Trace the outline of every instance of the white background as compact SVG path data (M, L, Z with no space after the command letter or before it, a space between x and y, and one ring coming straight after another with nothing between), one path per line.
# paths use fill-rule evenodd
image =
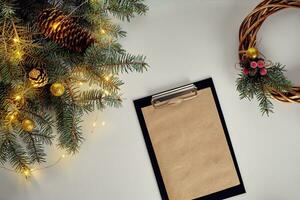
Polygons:
M160 196L134 108L132 100L149 95L162 90L210 77L214 79L215 85L228 127L247 193L233 198L237 200L291 200L300 199L299 189L300 183L300 124L299 105L289 105L275 102L275 113L269 117L261 117L256 102L240 101L235 88L235 81L238 72L234 68L237 61L238 33L239 26L243 19L259 1L253 0L154 0L147 2L151 8L146 16L138 17L129 24L124 22L123 26L128 33L128 37L121 41L125 48L134 53L147 55L147 60L151 67L147 73L141 74L129 74L122 77L126 83L122 88L125 99L122 109L108 109L103 112L95 112L86 117L83 124L86 140L78 154L72 158L67 158L55 167L42 171L34 173L32 178L27 181L19 175L0 170L0 200L84 200L159 200ZM300 39L300 10L290 9L273 15L264 25L259 36L259 48L269 59L286 64L288 69L287 76L296 83L299 83L300 67L299 53ZM51 162L61 153L55 152L48 157ZM92 124L97 118L99 122L94 130ZM106 121L106 126L101 126L101 121Z

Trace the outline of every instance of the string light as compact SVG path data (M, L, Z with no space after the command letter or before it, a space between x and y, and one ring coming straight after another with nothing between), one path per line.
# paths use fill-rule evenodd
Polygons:
M26 179L30 177L31 175L32 170L27 168L22 171L24 172L22 172Z
M106 31L104 29L100 29L100 33L102 34L106 34Z
M55 162L46 166L39 168L33 169L35 168L29 169L31 168L24 168L21 172L23 176L27 179L31 177L35 171L40 171L46 169L51 168L59 164L61 160L65 159L67 156L66 154L62 154ZM0 165L0 169L1 168L5 170L9 171L13 173L19 173L15 171L16 170L10 169ZM103 121L101 123L102 126L105 126L107 122ZM95 127L96 127L97 123L95 122L97 121L93 122L92 126Z
M10 122L15 122L17 119L19 113L18 112L15 112L8 114L7 117Z
M12 121L16 118L14 114L13 114L9 115L10 122L11 121Z
M111 79L112 75L113 74L108 74L110 75L105 76L105 80L108 81Z
M67 156L66 154L62 154L56 161L51 164L48 165L43 167L34 169L35 168L29 169L31 168L24 168L21 172L25 178L26 179L30 178L32 176L33 172L39 171L53 167L59 164L62 160L66 158ZM0 169L1 168L5 170L9 171L13 173L18 173L15 170L11 169L5 167L0 165ZM97 118L96 121L92 124L94 128L97 126ZM101 123L102 126L105 126L107 122L103 121Z
M17 37L13 38L13 40L15 43L19 43L20 41L21 40Z
M60 24L60 22L56 22L52 25L52 28L55 32L56 30Z
M16 50L15 53L15 58L17 59L21 59L23 55L23 52L19 50Z
M23 97L19 94L17 94L14 99L17 101L20 101L22 98Z
M25 177L26 179L30 177L34 171L37 171L42 170L47 168L52 167L56 165L63 159L67 157L66 154L62 154L57 161L51 164L41 168L35 169L27 168L27 167L22 169L21 172ZM22 48L18 48L18 49L12 51L12 55L15 54L15 58L20 59L22 58L25 53L23 51L27 52L23 49L22 51ZM18 118L19 113L18 112L14 112L8 115L8 116L11 121L12 121ZM14 96L13 99L17 101L20 101L24 99L24 97L22 94L18 94ZM61 22L57 22L52 25L53 32L54 31L56 31L59 27L61 24ZM14 43L19 43L21 42L19 36L18 38L17 36L12 39ZM112 75L109 75L105 77L105 80L108 81L111 79ZM102 29L100 31L101 34L106 34L106 30ZM12 170L11 170L7 168L0 166L0 168L1 168L14 172L16 171ZM97 126L97 121L93 122L92 126L95 127ZM105 126L107 122L103 121L101 123L102 126ZM105 90L105 94L108 95L111 93L107 90ZM99 2L99 0L90 0L93 2ZM79 85L83 85L83 81L82 83L80 80ZM112 42L112 38L109 38L109 42ZM17 44L16 45L17 47L21 47ZM87 2L87 1L80 5L80 6ZM91 90L91 85L90 88Z
M104 91L105 95L109 95L109 91L107 90Z

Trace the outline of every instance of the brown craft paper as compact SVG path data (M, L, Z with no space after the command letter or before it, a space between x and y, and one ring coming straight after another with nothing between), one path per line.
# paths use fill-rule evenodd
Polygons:
M210 87L199 91L195 98L181 103L177 105L170 105L156 109L152 105L142 108L143 113L158 163L168 195L171 200L190 200L236 186L240 184L234 165L215 103Z

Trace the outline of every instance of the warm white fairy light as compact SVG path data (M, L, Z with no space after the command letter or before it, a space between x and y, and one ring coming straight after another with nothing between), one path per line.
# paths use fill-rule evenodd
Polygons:
M27 168L22 171L22 172L26 179L30 177L31 175L32 170Z
M12 121L16 119L16 118L15 114L10 114L9 117L10 121Z
M110 74L105 76L105 80L108 81L111 79L112 75L113 74Z
M13 98L17 101L20 101L22 99L22 95L18 94Z
M52 28L55 32L56 30L60 24L60 22L57 22L53 24L52 27Z
M22 55L21 51L20 50L16 50L15 52L15 56L17 59L21 59Z
M17 37L13 38L13 40L15 43L19 43L20 41L21 40Z
M106 32L104 29L100 29L100 33L103 34L107 33Z
M101 124L103 125L101 126L103 126L107 125L106 124L105 120L104 122L103 120Z

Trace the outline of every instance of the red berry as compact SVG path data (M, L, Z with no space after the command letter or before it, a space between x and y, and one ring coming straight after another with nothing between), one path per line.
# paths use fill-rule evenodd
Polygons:
M265 76L267 73L267 69L265 68L261 68L260 71L260 75Z
M248 75L249 74L249 70L246 68L243 69L243 74L246 75Z
M259 60L257 63L257 64L259 68L263 68L265 66L265 62L263 60Z
M254 61L253 60L250 64L251 68L255 69L258 65L258 63Z

